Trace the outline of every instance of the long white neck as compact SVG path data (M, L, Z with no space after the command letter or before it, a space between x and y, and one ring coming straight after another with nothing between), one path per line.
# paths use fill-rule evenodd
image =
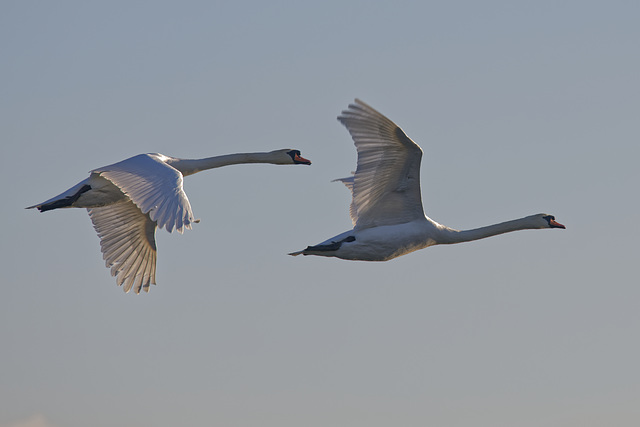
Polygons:
M457 230L446 227L441 229L441 233L438 237L437 244L452 244L472 241L519 230L532 229L537 229L542 228L539 222L535 221L536 216L529 216L527 217L469 230Z
M193 174L205 170L236 164L261 163L282 164L280 156L275 156L273 152L260 152L256 153L241 153L218 156L200 159L180 159L174 158L166 162L181 172L185 176Z

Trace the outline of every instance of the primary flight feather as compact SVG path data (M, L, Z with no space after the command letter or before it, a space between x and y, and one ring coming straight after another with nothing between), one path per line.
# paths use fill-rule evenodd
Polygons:
M422 156L422 149L406 135L402 129L389 119L357 98L338 118L350 133L357 149L357 169L353 176L339 179L353 192L350 213L354 228L322 242L289 255L311 255L340 258L349 260L386 261L432 245L457 243L475 240L513 231L528 229L566 228L556 221L554 215L538 214L477 229L460 231L440 224L425 215L422 206L420 186L420 167Z
M155 284L156 260L155 228L164 228L169 232L176 230L181 233L195 222L191 206L183 187L183 177L204 170L235 164L258 163L268 163L280 165L311 164L309 160L302 158L298 149L282 149L264 153L241 153L198 159L179 159L156 153L141 154L111 165L92 170L89 177L63 193L46 201L26 208L36 208L41 212L62 208L86 208L99 237L103 257L118 285L122 285L125 292L134 289L135 294L143 290L148 292L151 284Z

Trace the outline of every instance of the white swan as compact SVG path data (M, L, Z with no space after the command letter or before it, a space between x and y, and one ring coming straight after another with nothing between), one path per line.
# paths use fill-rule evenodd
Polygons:
M264 153L240 153L200 159L179 159L155 153L138 155L108 166L92 170L89 177L63 193L46 201L27 208L37 208L40 212L67 207L86 208L101 241L101 250L107 267L111 269L111 275L116 277L117 284L122 285L125 292L133 288L136 294L142 289L148 293L150 284L155 284L156 258L155 229L164 227L170 233L174 228L181 233L195 221L189 201L183 189L183 177L205 170L234 164L257 163L268 163L280 165L311 164L309 160L300 156L300 150L282 149Z
M484 238L508 232L526 229L566 228L551 215L538 214L477 229L461 231L444 226L425 216L422 206L419 175L422 150L393 122L357 98L337 119L346 126L354 141L358 154L357 169L354 176L336 180L342 182L353 192L350 213L354 228L318 244L289 254L295 256L302 254L335 257L349 260L386 261L432 245L460 243Z

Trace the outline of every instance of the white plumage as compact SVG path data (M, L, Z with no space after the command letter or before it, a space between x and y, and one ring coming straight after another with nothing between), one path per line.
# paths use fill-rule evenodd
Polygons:
M183 189L183 177L203 170L235 164L252 163L268 163L281 165L308 164L312 163L301 157L299 150L283 149L265 153L242 153L192 160L174 158L157 153L141 154L111 165L92 170L89 177L63 193L44 202L27 208L36 208L42 212L55 209L73 207L87 209L99 238L104 261L126 293L133 288L136 294L143 290L148 292L151 284L155 284L156 258L155 227L164 228L169 232L176 230L181 233L196 222L187 196Z
M461 231L444 226L429 218L424 213L421 199L420 182L420 167L423 150L414 142L392 121L365 103L356 99L338 118L350 133L357 149L357 169L353 176L336 180L343 182L352 193L350 213L354 228L320 243L289 254L294 256L302 254L341 258L350 260L385 261L432 245L465 242L508 232L525 229L564 228L552 215L538 214L478 229Z

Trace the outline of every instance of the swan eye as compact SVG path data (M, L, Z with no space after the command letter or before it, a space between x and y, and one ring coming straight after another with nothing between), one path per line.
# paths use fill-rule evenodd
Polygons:
M550 228L562 228L562 229L566 228L565 226L555 221L555 216L551 215L547 215L543 217L547 222Z
M296 164L301 164L310 165L311 163L312 162L306 159L301 156L301 152L298 150L291 150L286 153L292 158L292 161Z
M296 150L291 150L286 153L287 154L295 161L295 159L296 155L300 155L300 152Z

